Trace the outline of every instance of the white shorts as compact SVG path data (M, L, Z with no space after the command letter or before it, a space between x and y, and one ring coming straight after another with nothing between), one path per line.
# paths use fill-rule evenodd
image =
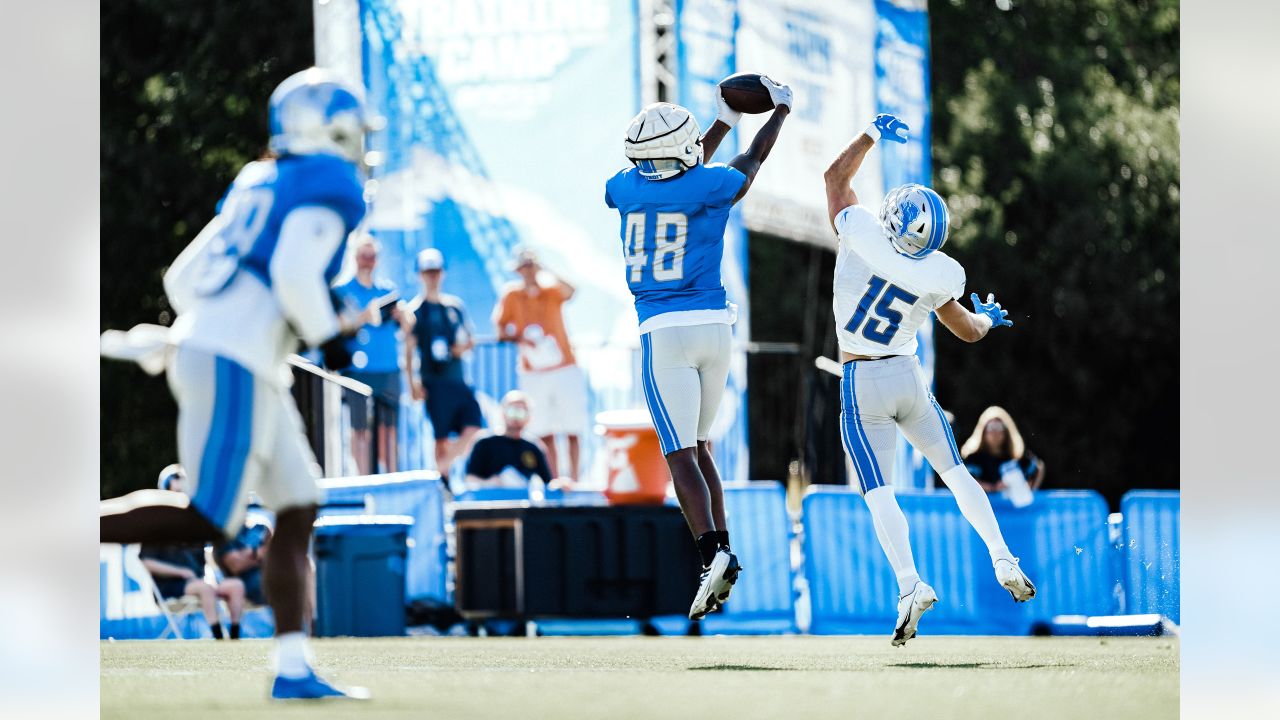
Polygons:
M519 388L530 397L532 405L530 422L525 431L537 437L544 437L561 434L580 435L584 432L587 424L587 396L585 378L580 367L576 365L569 365L557 369L522 373L519 377Z
M238 532L243 521L248 492L255 491L265 506L277 511L320 503L321 497L317 482L321 472L305 436L303 421L287 388L261 380L235 361L197 349L180 347L168 371L168 384L178 404L178 456L187 476L185 491L191 496L193 506L230 536Z
M927 388L917 359L913 354L871 361L852 361L844 364L841 386L841 436L844 447L853 464L858 488L864 494L874 488L891 484L898 429L924 455L934 470L941 474L959 465L961 461L952 430L935 398Z
M659 437L664 455L695 445L695 441L706 441L724 393L729 368L732 337L730 324L707 324L659 328L641 336L642 354L642 385L649 410Z

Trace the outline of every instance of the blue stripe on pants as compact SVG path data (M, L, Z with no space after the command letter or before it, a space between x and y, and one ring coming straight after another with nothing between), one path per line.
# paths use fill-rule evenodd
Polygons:
M223 527L231 515L234 504L238 497L251 442L253 410L253 377L247 370L230 360L215 355L214 408L201 462L197 491L192 500L192 505L214 524Z
M863 447L871 469L872 481L872 486L867 488L867 491L876 487L884 486L884 479L875 457L872 447L861 424L856 393L856 361L850 364L850 382L851 390L850 395L853 401L854 413L854 426Z
M946 436L953 461L958 465L962 462L954 437L953 431L950 425L947 421L945 415L934 397L931 395L930 400L938 416Z
M843 386L846 394L847 402L842 403L842 428L845 438L845 442L857 473L861 490L864 494L870 490L883 485L874 457L870 450L870 446L862 432L858 415L855 381L854 376L856 361L845 365Z
M849 374L847 365L841 379L841 422L840 426L841 436L845 449L851 459L858 481L860 489L865 494L865 484L860 466L856 459L856 453L848 432L850 404L847 400Z
M646 333L642 336L643 354L643 373L646 390L646 397L651 415L658 432L663 454L665 455L680 449L678 437L662 402L652 364L652 338Z

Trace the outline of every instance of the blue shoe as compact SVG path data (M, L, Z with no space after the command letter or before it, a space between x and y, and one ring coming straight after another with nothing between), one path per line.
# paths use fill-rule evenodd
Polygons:
M293 699L314 699L331 698L369 699L371 693L365 688L355 687L343 689L337 688L312 672L305 677L293 679L280 676L276 676L271 693L271 697L278 700Z

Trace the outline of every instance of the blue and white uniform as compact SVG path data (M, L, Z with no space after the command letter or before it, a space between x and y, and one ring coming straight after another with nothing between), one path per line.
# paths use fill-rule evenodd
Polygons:
M839 242L834 279L833 309L841 351L880 359L845 362L841 387L842 415L842 442L852 461L861 492L891 484L897 426L940 475L961 463L951 427L926 384L916 356L916 332L938 307L963 295L966 277L962 266L939 250L917 260L897 251L876 216L858 204L842 210L835 219Z
M299 340L316 347L339 332L339 322L330 295L330 284L342 266L347 237L366 214L362 180L353 163L324 153L253 162L244 167L219 205L218 215L171 266L164 279L167 294L178 315L169 339L178 347L167 371L169 385L179 405L178 446L194 507L232 535L242 522L245 495L253 489L267 506L277 510L318 502L318 470L289 387L292 379L284 358L297 350Z
M635 299L643 353L642 386L665 455L696 443L706 439L722 397L729 366L732 324L736 321L736 307L729 303L720 277L725 228L734 199L747 179L740 171L723 164L697 165L669 180L644 179L635 167L620 171L606 183L605 204L620 211L622 248L627 263L626 280Z

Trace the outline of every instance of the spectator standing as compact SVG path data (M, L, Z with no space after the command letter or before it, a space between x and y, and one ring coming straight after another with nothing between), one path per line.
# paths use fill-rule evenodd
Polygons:
M229 638L235 640L240 638L240 620L244 609L245 585L237 578L227 578L215 585L204 582L205 558L203 545L176 545L142 544L139 555L143 564L151 575L162 597L168 599L192 596L199 600L203 615L216 639L226 639L217 610L218 599L227 601L230 618ZM179 464L171 464L160 472L159 489L184 493L185 472Z
M580 453L580 434L586 424L587 395L584 375L576 362L563 319L562 306L576 293L573 286L543 268L534 250L525 248L518 251L512 269L519 274L521 279L508 285L495 309L494 320L500 340L517 343L519 350L519 384L537 411L527 430L540 438L545 447L552 472L572 479L577 477ZM567 464L560 463L556 447L556 436L565 435L569 455Z
M511 391L504 396L502 403L504 426L503 434L481 438L475 442L466 466L466 481L469 489L492 487L526 487L535 474L548 484L552 479L552 471L541 446L522 436L531 421L531 404L527 395L520 391Z
M424 400L433 427L437 471L447 480L452 463L467 450L482 421L480 408L473 389L465 383L461 357L474 346L473 333L461 299L441 292L444 274L444 257L438 249L428 247L419 254L417 263L424 291L405 308L405 370L409 374L414 400ZM415 350L419 361L419 376L413 377Z
M246 599L258 605L267 604L261 578L261 573L272 531L269 525L264 522L246 524L232 541L217 546L214 553L215 561L222 570L225 577L239 579L244 585Z
M400 314L399 303L392 303L386 312L371 312L370 322L361 326L347 344L353 364L341 374L369 386L373 392L373 400L378 409L378 459L385 472L396 472L398 412L401 393L400 359L398 334ZM396 294L397 287L387 280L374 278L379 250L378 242L368 234L359 238L354 249L356 268L355 278L335 288L334 293L345 310L355 312L377 307ZM352 429L352 450L360 475L370 475L380 470L371 464L371 434L366 404L362 396L349 391L344 394L344 402L349 406Z
M998 406L992 406L983 411L973 431L961 448L961 457L970 473L989 494L1007 490L1006 483L1001 479L1004 474L1015 470L1021 473L1032 490L1038 489L1043 482L1045 475L1045 464L1028 449L1013 419L1007 411Z

